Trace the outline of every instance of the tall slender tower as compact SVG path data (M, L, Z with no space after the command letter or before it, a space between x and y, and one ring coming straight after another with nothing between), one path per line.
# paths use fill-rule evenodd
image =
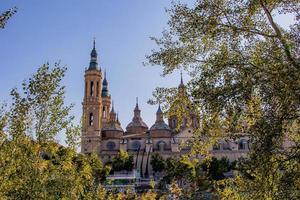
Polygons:
M101 145L101 134L102 104L101 92L102 90L102 75L101 70L98 65L97 58L97 52L95 48L95 39L94 41L93 48L91 52L91 58L90 62L89 67L85 72L85 89L83 103L82 102L83 108L83 122L82 127L81 148L81 152L89 154L89 153L94 152L99 153Z
M109 93L108 86L108 82L106 78L106 71L104 74L104 79L102 83L102 90L101 94L102 100L102 123L103 127L109 122L110 114L111 99L111 97Z

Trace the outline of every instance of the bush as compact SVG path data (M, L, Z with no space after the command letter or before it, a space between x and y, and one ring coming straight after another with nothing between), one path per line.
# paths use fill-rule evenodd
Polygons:
M157 153L156 153L152 155L150 163L154 172L160 172L164 170L165 170L166 166L166 163L162 156Z

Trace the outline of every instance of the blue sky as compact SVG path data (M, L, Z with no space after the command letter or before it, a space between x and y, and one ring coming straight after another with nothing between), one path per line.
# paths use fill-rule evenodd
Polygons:
M95 36L100 65L102 69L106 69L110 92L114 101L115 108L118 112L123 128L131 121L136 98L138 96L143 119L150 126L154 123L155 119L156 106L151 106L146 103L155 87L160 86L172 87L178 85L180 77L179 72L167 77L161 77L162 68L158 66L150 67L144 67L141 62L146 61L145 57L155 46L154 42L149 39L150 36L160 36L163 29L167 27L168 16L164 9L170 7L171 1L167 0L65 0L51 0L46 1L36 0L0 0L0 13L16 5L19 11L11 19L4 30L0 30L0 101L9 102L9 93L11 88L20 86L21 82L35 72L39 66L46 62L52 63L59 61L69 68L63 83L67 89L66 99L67 103L75 103L73 111L78 123L82 112L81 104L83 96L84 70L89 64L89 57L92 46L92 41ZM280 19L282 25L288 24L289 18ZM194 2L186 0L183 2Z
M34 0L18 1L12 0L6 1L0 0L0 12L17 5L18 11L11 19L4 30L0 30L0 67L1 71L0 86L0 101L10 101L9 93L11 88L20 86L22 80L31 76L41 64L48 62L53 63L60 60L62 64L67 65L68 71L63 83L67 89L66 97L67 103L75 103L73 111L78 123L82 112L81 104L83 96L84 70L89 64L90 54L93 38L96 37L96 45L101 68L106 69L110 92L114 101L115 108L118 112L123 128L131 121L136 97L138 97L144 121L150 126L154 123L155 119L156 106L151 106L146 103L155 87L160 86L177 86L179 82L179 73L164 78L160 76L162 72L161 67L142 66L142 62L146 61L145 57L155 46L154 42L149 39L150 36L160 36L168 18L164 8L170 7L170 1L164 0L90 0L86 1L78 0L56 0L46 1Z

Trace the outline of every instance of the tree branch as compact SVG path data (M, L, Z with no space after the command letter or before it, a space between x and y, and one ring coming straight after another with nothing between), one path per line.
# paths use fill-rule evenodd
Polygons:
M274 21L272 16L270 12L266 6L264 2L264 0L260 0L260 4L262 7L267 17L270 24L274 30L277 36L277 37L283 46L285 53L289 62L293 65L298 69L300 68L299 65L294 59L290 51L290 50L289 46L287 42L283 36L280 30Z

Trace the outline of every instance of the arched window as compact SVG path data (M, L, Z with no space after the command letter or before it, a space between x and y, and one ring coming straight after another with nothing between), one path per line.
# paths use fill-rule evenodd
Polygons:
M174 119L173 118L172 123L173 128L176 128L176 119Z
M94 120L93 113L90 113L89 116L89 125L92 126L93 126L94 122Z
M243 139L242 138L239 142L238 147L239 150L246 150L248 148L248 144L247 140Z
M166 148L166 143L164 141L161 141L157 142L157 149L160 151L164 151Z
M94 92L94 83L95 82L91 81L90 90L90 96L93 96Z
M96 95L98 98L99 94L99 82L97 80L96 89Z
M103 108L103 118L104 118L108 117L106 115L106 109L104 105Z

